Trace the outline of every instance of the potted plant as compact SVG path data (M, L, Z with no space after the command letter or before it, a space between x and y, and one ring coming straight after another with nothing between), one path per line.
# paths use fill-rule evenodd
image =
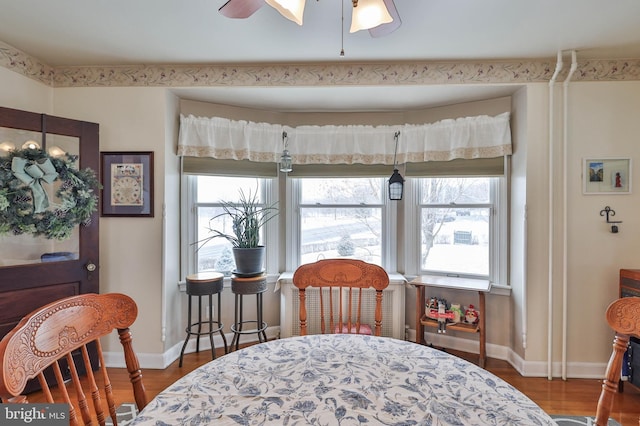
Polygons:
M245 194L244 190L240 190L239 202L222 201L223 212L211 218L209 223L223 216L227 216L231 221L232 233L226 233L212 227L208 228L211 235L197 242L200 248L208 242L215 238L223 238L231 243L236 266L235 274L248 276L263 273L265 247L260 244L260 231L266 224L278 214L277 203L267 206L260 206L258 198L258 192Z

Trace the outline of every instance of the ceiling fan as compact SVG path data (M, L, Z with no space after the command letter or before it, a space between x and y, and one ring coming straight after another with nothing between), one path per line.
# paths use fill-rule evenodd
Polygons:
M380 37L388 35L400 27L401 21L393 0L351 0L353 5L352 20L350 32L367 29L372 37ZM301 25L306 0L229 0L218 10L221 14L229 18L244 19L252 15L265 4L274 8L286 18Z

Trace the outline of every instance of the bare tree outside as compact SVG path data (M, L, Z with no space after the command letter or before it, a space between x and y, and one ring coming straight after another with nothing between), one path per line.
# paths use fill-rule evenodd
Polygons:
M300 209L301 231L301 263L308 263L323 258L346 257L355 258L378 264L381 264L381 251L383 178L324 178L322 179L301 179L301 205Z
M450 273L467 273L477 275L488 275L489 232L490 202L490 178L420 178L422 252L422 269Z

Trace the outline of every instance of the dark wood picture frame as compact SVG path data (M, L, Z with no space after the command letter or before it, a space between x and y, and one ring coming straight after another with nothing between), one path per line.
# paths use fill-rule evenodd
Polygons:
M101 196L101 216L138 217L154 217L153 203L154 173L153 152L101 152L101 181L102 185Z

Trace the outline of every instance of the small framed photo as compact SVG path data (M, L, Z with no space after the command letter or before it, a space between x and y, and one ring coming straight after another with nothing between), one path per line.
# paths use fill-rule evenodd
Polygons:
M102 185L101 206L101 216L142 217L153 217L153 152L101 152L101 181Z
M630 158L585 158L583 166L583 194L631 194L631 173L632 171Z

